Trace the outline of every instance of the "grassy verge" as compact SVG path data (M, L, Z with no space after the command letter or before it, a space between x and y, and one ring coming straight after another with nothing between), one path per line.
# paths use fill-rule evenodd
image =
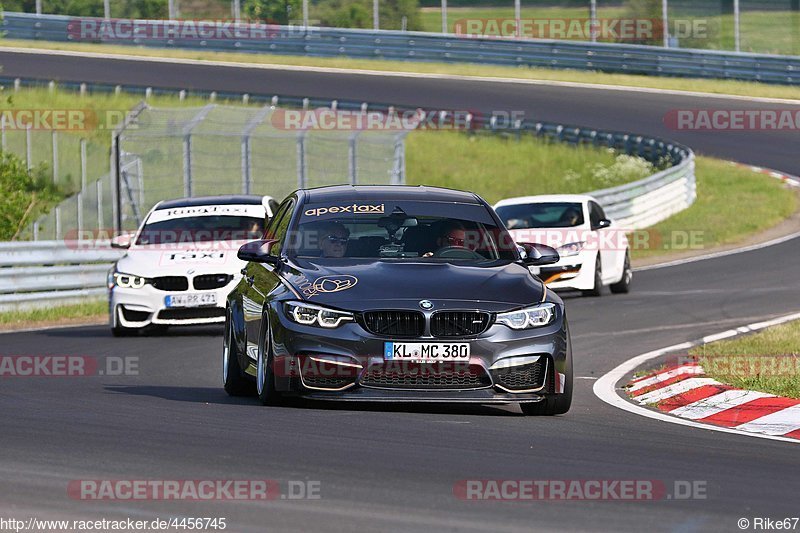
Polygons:
M641 241L633 240L632 259L640 259L703 250L722 245L737 244L749 236L774 226L792 214L797 208L797 198L793 192L777 180L744 168L735 167L726 162L706 157L698 157L696 166L697 188L697 199L691 207L648 229Z
M107 319L108 305L105 300L92 300L80 304L51 307L39 309L4 312L0 313L0 329L20 329L29 327L89 322L101 322Z
M100 45L84 43L57 43L41 41L11 40L3 39L0 44L6 46L89 52L211 61L221 61L241 63L371 70L398 73L415 73L449 75L483 78L505 78L540 81L555 81L688 91L749 97L762 97L792 99L800 99L800 88L739 81L657 77L568 70L555 70L540 68L493 66L473 64L457 64L340 58L318 58L301 56L237 53L227 53L138 47L118 45Z
M508 197L538 194L561 193L579 193L622 184L644 178L656 170L643 159L617 155L612 151L586 146L575 147L570 145L548 142L526 135L520 139L483 135L465 135L461 133L442 131L419 131L407 136L406 167L409 184L420 184L472 190L492 203Z
M755 334L731 340L720 341L693 349L690 353L699 357L699 362L710 377L740 388L760 391L787 397L800 398L800 321L793 321Z

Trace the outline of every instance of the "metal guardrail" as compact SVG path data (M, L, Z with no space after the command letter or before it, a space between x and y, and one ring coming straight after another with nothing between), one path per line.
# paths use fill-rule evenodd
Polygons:
M639 156L660 167L669 163L669 168L636 182L588 193L596 197L617 226L625 230L641 229L656 223L690 206L696 198L694 153L688 147L670 141L628 133L537 121L518 121L510 127L499 127L493 117L476 117L465 127L472 132L485 132L516 137L531 135L556 142L612 148L622 153ZM0 243L0 311L78 302L89 297L102 297L105 293L105 274L111 262L119 258L123 252L93 243L93 247L68 246L62 241ZM338 101L267 95L246 95L249 102L267 102L300 108L329 107L351 110L398 112L409 110L388 105L350 101ZM138 94L153 94L149 88L95 84L87 89L94 91L129 91ZM454 118L445 111L428 110L435 115L435 125L446 129ZM214 93L216 98L243 99L244 94ZM41 82L14 79L14 85L34 85ZM159 89L158 93L174 93L179 90ZM77 87L82 84L60 84ZM46 286L48 291L35 291Z
M111 263L122 256L122 252L109 247L107 242L91 241L91 247L81 248L76 240L68 245L62 241L38 241L34 242L0 242L0 311L80 303L89 298L102 298L105 294L106 275Z
M224 33L219 30L210 40L196 37L91 39L81 34L81 21L102 21L100 19L4 12L3 29L9 39L97 42L183 49L298 55L329 57L340 56L362 58L485 64L603 71L615 73L742 80L794 85L800 84L800 57L693 49L668 49L653 46L537 39L503 39L481 38L433 33L264 25L263 37L243 39L217 38ZM135 21L144 35L159 35L164 33L165 21Z

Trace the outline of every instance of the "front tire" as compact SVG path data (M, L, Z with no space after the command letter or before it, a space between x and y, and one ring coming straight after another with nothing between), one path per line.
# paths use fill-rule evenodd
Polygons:
M538 402L532 403L525 403L519 404L523 414L529 416L553 416L567 413L571 407L573 382L572 357L570 351L565 370L565 375L564 392L559 394L553 394Z
M231 396L243 396L252 393L252 383L245 377L240 365L238 352L233 334L233 328L232 321L226 319L225 333L223 339L223 385L226 392Z
M257 396L263 405L279 405L281 402L280 393L276 391L274 372L272 366L273 360L271 352L271 347L269 331L269 322L266 313L262 320L262 333L259 342L256 386Z
M615 294L624 294L630 292L630 287L633 275L631 265L629 250L626 250L622 276L619 282L610 285L611 292Z
M592 289L582 291L583 296L592 297L600 297L602 294L603 285L602 282L602 266L601 261L600 254L598 253L595 264L594 281L594 285Z

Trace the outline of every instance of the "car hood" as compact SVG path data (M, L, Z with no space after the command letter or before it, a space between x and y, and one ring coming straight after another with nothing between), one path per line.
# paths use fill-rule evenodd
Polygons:
M496 312L541 302L545 291L541 281L520 264L505 262L488 262L483 265L439 262L382 261L364 262L342 259L294 259L283 266L282 275L307 301L357 311L372 309L420 309L420 300L430 300L436 309L480 309Z
M131 249L116 263L116 269L120 272L151 278L160 276L191 275L219 273L237 274L246 263L237 258L238 245L225 243L227 246L207 247L166 248L161 246L138 246Z

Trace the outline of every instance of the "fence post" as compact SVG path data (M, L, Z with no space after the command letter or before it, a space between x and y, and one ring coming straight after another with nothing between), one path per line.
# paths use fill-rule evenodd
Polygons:
M53 182L55 185L58 181L58 139L56 130L51 130L52 142L52 164Z
M120 187L120 167L119 138L117 134L112 134L111 159L111 174L110 179L111 185L112 207L112 232L121 231L122 227L121 220L122 219L120 206L121 202Z
M55 239L58 240L61 233L61 206L59 205L55 207Z
M80 141L80 154L81 176L81 190L85 189L87 185L87 162L86 143L86 139L82 138Z
M348 144L349 182L353 185L357 184L357 138L360 132L355 132L349 137Z
M183 145L183 172L184 192L184 196L188 197L192 197L192 187L191 154L191 133L189 133L184 136Z
M250 135L246 132L242 137L241 144L242 190L243 194L250 194L251 178L250 173L251 169L250 164L251 153L250 144Z
M32 155L31 150L32 152L31 131L31 124L28 124L26 128L26 159L27 169L30 171L32 168Z
M102 183L102 179L98 179L96 183L96 187L97 205L96 204L97 211L97 215L98 229L100 230L104 229L103 226L104 225L103 208L102 196L103 192Z
M83 191L77 192L77 220L78 240L79 242L83 240L83 203Z
M33 225L33 239L34 241L38 241L39 235L39 229L40 225L39 220L36 220Z
M0 115L0 149L5 152L6 149L6 135L5 120L6 116L4 113Z
M208 104L199 111L183 129L184 140L183 141L183 167L184 193L186 197L191 197L193 189L192 176L191 141L192 130L201 122L216 105Z
M298 185L300 189L304 188L307 181L306 154L305 139L306 141L306 131L304 130L298 134L297 141L297 163Z
M391 172L390 183L393 185L401 185L405 184L405 157L404 134L399 134L395 136L394 156L393 167Z

